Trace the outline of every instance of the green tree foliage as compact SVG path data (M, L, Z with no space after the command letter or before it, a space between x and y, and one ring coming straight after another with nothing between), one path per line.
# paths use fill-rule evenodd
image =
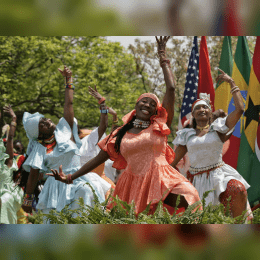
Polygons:
M122 46L118 43L108 42L102 37L37 37L33 36L29 37L12 37L0 37L0 61L1 107L7 103L12 104L13 108L17 115L18 128L18 132L21 131L22 117L24 112L27 111L32 113L39 112L50 117L57 123L59 118L63 116L64 95L65 91L64 86L64 80L57 69L61 68L65 65L69 66L73 72L75 89L74 100L75 117L78 119L80 127L92 127L98 125L100 115L99 106L96 100L88 94L88 86L92 87L97 86L98 91L107 98L107 105L112 107L117 111L119 118L134 108L135 102L138 96L142 93L139 86L141 81L136 73L134 60L132 55L126 52Z

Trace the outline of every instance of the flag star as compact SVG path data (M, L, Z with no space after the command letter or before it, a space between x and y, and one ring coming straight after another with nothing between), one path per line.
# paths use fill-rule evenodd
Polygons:
M191 62L194 60L190 59Z
M189 66L189 70L191 67L192 66Z
M185 110L182 110L183 114Z
M186 95L185 98L188 98L188 95Z
M196 87L197 85L198 87L198 83L194 83Z
M187 77L189 74L190 73L187 73Z
M196 89L195 90L194 88L193 93L196 93Z
M197 53L196 56L199 57L199 53Z
M197 68L194 66L191 68L194 70Z
M191 105L193 104L189 104L189 107L193 106Z
M190 88L187 88L187 91L190 91Z
M189 76L193 77L194 75L194 73L190 73L192 74Z
M192 81L189 81L189 84L192 84Z
M184 102L183 104L185 107L186 103L186 102Z
M193 60L195 61L193 62L197 64L197 60Z
M199 70L197 70L197 73L199 73Z
M191 100L195 99L193 98L195 97L191 97Z
M199 79L199 76L195 77L198 79Z

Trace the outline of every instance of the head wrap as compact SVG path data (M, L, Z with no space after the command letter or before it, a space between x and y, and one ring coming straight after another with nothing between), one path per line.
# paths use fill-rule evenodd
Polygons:
M153 125L153 130L155 131L159 131L162 133L167 135L170 134L170 130L166 124L167 120L168 114L165 108L163 107L162 106L159 99L155 94L149 93L144 93L137 99L136 103L137 103L142 99L146 97L148 97L152 99L156 102L157 106L156 108L157 110L157 114L152 116L151 116L150 120ZM124 125L130 122L132 119L136 114L136 110L134 109L129 113L125 115L122 119L124 123Z
M192 113L194 109L197 106L202 104L205 105L212 111L211 103L210 98L210 94L204 93L200 93L199 95L200 99L198 99L193 103L192 108Z
M32 149L36 143L39 143L35 140L37 140L39 133L39 119L45 116L37 112L33 114L27 113L29 112L24 112L23 119L23 125L26 132L26 134L29 139L29 143L27 149L27 154L29 155L32 150Z

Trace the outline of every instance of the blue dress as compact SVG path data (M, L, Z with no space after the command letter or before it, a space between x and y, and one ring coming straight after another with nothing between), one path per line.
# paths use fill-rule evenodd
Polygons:
M81 146L81 140L79 139L76 121L74 117L73 134L76 143L71 141L71 128L65 119L61 118L54 133L56 141L56 145L52 152L46 154L46 148L39 143L36 143L30 152L28 157L23 166L26 171L30 171L31 167L45 173L50 173L52 169L58 169L61 164L64 174L72 174L81 168L79 150ZM73 183L68 185L56 180L52 177L48 177L40 194L36 210L55 209L60 212L65 206L79 198L75 193L82 194L79 196L83 198L86 205L93 206L93 193L90 187L85 183L89 183L93 187L100 202L105 201L105 194L111 186L99 176L90 173L74 180Z

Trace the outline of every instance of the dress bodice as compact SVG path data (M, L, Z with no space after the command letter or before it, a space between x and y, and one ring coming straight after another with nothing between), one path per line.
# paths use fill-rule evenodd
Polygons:
M139 134L127 133L125 134L121 142L120 151L122 155L125 159L127 163L127 167L131 167L131 172L135 174L139 174L144 173L155 164L165 165L168 164L166 158L166 154L167 136L154 132L151 126L146 129L142 130Z

